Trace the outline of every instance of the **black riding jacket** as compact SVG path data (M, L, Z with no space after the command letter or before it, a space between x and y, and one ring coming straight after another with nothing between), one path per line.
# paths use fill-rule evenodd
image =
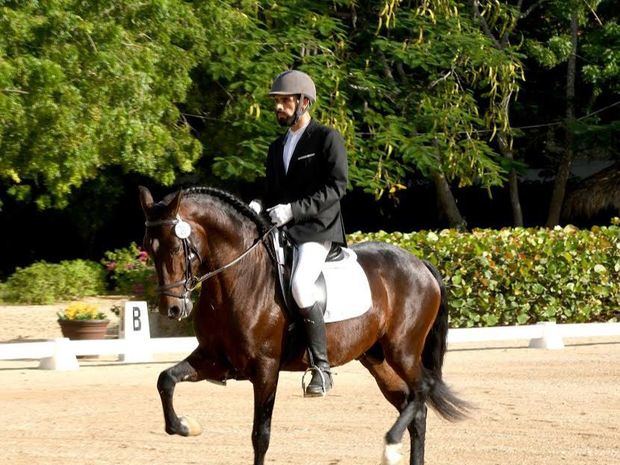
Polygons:
M297 243L331 241L337 244L346 245L346 240L341 212L340 201L346 191L348 172L347 156L342 136L335 130L317 123L312 118L299 140L292 155L287 174L284 168L283 155L286 133L278 138L270 145L266 164L266 194L265 203L267 208L280 204L290 203L292 207L293 219L287 226L289 235Z

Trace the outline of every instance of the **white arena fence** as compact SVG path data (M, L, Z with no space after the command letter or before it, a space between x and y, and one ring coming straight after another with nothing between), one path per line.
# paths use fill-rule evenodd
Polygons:
M198 345L195 337L172 337L170 338L156 338L139 341L128 339L71 340L63 338L40 342L8 343L0 344L0 360L40 360L39 368L57 370L71 370L80 368L76 356L88 356L119 355L119 362L130 363L144 363L153 361L153 354L160 353L183 353L189 355Z
M120 339L80 340L71 340L63 338L40 342L0 343L0 360L40 360L39 367L43 369L60 370L79 370L78 356L118 355L121 362L128 363L144 363L153 361L153 354L160 353L181 354L187 355L197 347L197 339L192 337L150 338L146 302L126 302L124 314L121 319ZM520 340L529 340L528 346L533 348L562 349L564 345L563 338L583 338L620 336L620 323L557 324L553 323L541 323L536 325L521 326L449 329L448 336L448 344Z

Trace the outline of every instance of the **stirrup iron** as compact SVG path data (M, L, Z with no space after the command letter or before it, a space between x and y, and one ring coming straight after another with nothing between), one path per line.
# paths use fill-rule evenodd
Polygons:
M305 382L306 375L313 372L318 371L321 381L322 396L326 396L327 392L326 387L326 380L322 370L318 366L314 365L307 368L303 374L301 382L302 386L303 397L316 397L314 396L307 396L306 391L307 386Z

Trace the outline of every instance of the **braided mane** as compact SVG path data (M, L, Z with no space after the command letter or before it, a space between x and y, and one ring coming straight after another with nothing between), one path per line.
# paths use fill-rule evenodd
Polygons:
M223 203L250 220L255 224L260 234L264 234L269 230L271 226L267 220L253 210L245 203L233 194L223 190L211 187L203 187L197 186L183 189L184 195L209 195L223 201Z

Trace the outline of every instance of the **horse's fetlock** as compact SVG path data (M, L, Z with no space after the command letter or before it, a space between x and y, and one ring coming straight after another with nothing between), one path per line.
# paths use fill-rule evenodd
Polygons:
M400 443L400 438L397 438L392 432L388 432L385 436L385 441L386 445L395 445Z
M169 425L166 425L165 429L166 433L170 435L174 435L178 434L176 429Z

